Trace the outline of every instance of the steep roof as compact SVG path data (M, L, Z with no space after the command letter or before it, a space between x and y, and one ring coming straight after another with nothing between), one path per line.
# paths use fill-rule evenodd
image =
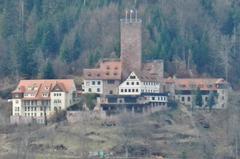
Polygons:
M56 86L60 88L61 88L62 91L67 93L68 92L75 88L75 84L73 79L54 79L50 80L46 79L42 79L38 80L21 80L19 83L17 87L12 93L26 93L31 95L28 97L24 97L24 99L49 99L50 93L53 89ZM43 95L44 94L46 95Z
M122 67L122 63L118 60L110 60L108 61L102 61L99 68L89 69L83 69L84 79L91 80L121 80Z

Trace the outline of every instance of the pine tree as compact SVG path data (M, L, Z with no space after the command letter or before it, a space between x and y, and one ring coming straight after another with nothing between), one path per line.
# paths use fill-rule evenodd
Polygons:
M32 45L33 44L27 43L23 40L24 41L18 41L15 50L16 48L17 60L18 66L18 70L20 74L21 75L25 78L27 79L35 77L38 73L38 66L36 61L33 55L34 51Z
M211 92L210 91L207 103L210 110L212 110L213 106L216 104L215 97L216 96L215 93Z
M46 79L54 79L56 77L54 71L54 70L51 63L48 61L46 65L43 70L43 78Z
M201 91L199 87L196 92L196 96L195 103L197 106L202 107L203 105L203 101Z

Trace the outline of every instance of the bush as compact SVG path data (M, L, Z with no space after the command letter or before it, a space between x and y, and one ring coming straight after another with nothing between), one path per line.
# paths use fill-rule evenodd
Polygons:
M172 109L177 109L178 107L178 102L174 100L170 99L168 102L168 107Z

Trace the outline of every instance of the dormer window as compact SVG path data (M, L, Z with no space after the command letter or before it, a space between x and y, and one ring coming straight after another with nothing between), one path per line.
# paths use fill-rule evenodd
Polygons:
M212 88L213 87L210 83L208 86L208 88Z
M44 97L48 97L48 93L43 93L42 96Z
M136 79L136 76L132 75L131 74L130 79Z

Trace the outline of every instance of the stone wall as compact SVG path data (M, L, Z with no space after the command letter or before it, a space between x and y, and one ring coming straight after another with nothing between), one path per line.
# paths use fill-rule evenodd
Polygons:
M122 19L121 22L121 31L120 29L121 35L121 58L123 70L122 76L123 74L123 78L126 78L132 71L136 72L140 72L141 68L142 60L142 34L141 29L142 21L139 19L132 21Z

